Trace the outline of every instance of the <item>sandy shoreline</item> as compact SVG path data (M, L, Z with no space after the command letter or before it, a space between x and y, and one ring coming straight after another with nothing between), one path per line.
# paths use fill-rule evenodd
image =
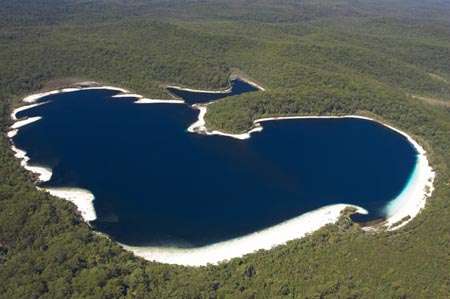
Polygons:
M93 221L97 218L93 202L95 198L93 194L88 190L80 188L69 188L59 187L57 188L41 188L45 191L54 196L67 200L71 202L76 206L82 217L86 222Z
M88 87L66 88L45 92L30 95L25 97L22 101L30 105L21 106L13 110L11 114L11 119L15 121L7 133L7 136L10 140L11 144L11 148L15 154L14 156L19 159L22 167L32 173L36 174L39 182L45 182L50 181L52 174L52 169L48 167L32 165L29 164L30 159L27 154L27 152L16 147L12 139L17 135L20 128L36 122L43 118L40 116L31 117L20 119L17 118L17 113L42 105L49 103L51 101L37 102L37 101L47 96L84 90L98 90L102 89L111 90L122 92L128 92L124 89L109 86L96 86L92 87ZM95 210L93 204L94 196L87 190L76 188L49 188L44 190L57 197L68 200L74 203L85 221L91 221L96 219Z
M20 162L20 163L22 167L30 172L38 175L38 180L41 182L46 182L50 180L52 175L52 172L50 168L41 166L29 165L28 162L30 159L27 155L26 151L19 149L13 145L12 143L11 148L15 154L14 156L21 161Z
M174 85L169 85L165 87L168 88L175 89L181 91L185 91L201 93L221 94L225 94L229 93L232 89L231 86L224 90L208 90L194 89L182 87Z
M121 92L111 97L116 98L136 98L135 104L177 103L175 104L184 103L184 100L172 99L167 100L161 99L149 99L137 94L131 94L128 90L111 86L89 86L87 87L73 87L38 93L27 96L21 101L29 104L14 109L10 116L15 121L7 133L7 137L11 140L11 148L14 152L16 158L20 159L21 166L32 173L36 174L39 182L46 182L50 180L52 176L52 169L48 167L32 165L28 164L30 159L27 155L26 151L17 148L12 140L18 133L19 129L25 126L29 125L42 119L40 116L17 119L17 113L42 105L49 103L51 101L37 102L41 99L51 95L88 90L111 90ZM78 210L83 218L87 222L92 221L96 219L96 212L93 204L94 196L89 190L78 188L68 188L60 187L58 188L38 188L48 192L52 195L72 202L76 205Z
M237 78L251 85L261 91L266 91L266 89L260 85L255 82L248 79L237 76Z
M138 94L124 93L123 93L112 96L112 98L133 98L135 99L134 104L156 104L160 103L169 104L181 104L185 103L184 100L178 99L150 99Z
M9 128L13 130L17 130L20 128L35 122L40 120L43 118L39 116L35 116L37 117L33 117L25 118L26 119L16 121L16 122Z
M163 104L161 103L168 104L183 104L185 103L184 100L170 99L154 99L142 98L134 102L136 104Z
M360 214L367 214L367 210L350 205L342 204L324 207L301 215L282 223L252 234L238 238L202 247L189 249L166 247L142 247L122 245L126 249L131 251L136 255L152 261L190 266L203 266L209 263L214 264L263 249L270 249L275 246L284 244L288 241L301 238L317 230L327 224L334 223L339 219L341 211L347 207L355 207ZM207 112L207 104L192 106L200 111L199 112L198 120L188 128L188 132L209 135L220 135L242 140L250 138L252 133L263 131L262 122L291 119L344 118L356 118L376 122L395 131L407 138L417 151L417 160L414 172L407 185L399 196L392 200L387 207L387 218L382 225L389 230L395 230L405 225L415 217L425 205L427 198L431 196L435 174L428 162L425 151L417 142L404 132L368 117L354 115L336 116L295 116L262 118L254 121L254 127L250 130L241 134L230 134L218 131L207 131L204 118ZM399 225L392 225L408 216L408 219ZM368 227L368 230L377 230L377 227Z
M384 126L398 133L406 138L414 147L417 153L417 160L414 172L401 194L391 201L386 208L387 217L383 225L389 230L395 230L405 225L415 217L425 205L427 200L431 195L434 189L433 185L435 173L431 167L426 156L426 151L412 138L404 132L389 125L368 117L355 115L333 116L293 116L260 118L254 121L254 127L249 131L239 134L230 134L214 130L210 132L206 127L204 118L207 112L207 107L204 105L200 107L196 107L200 112L197 121L189 127L189 132L198 133L208 135L219 135L242 140L250 138L252 133L257 132L261 132L263 129L262 123L270 121L294 119L334 119L351 118L362 119L375 122ZM399 225L394 225L403 219L405 220Z
M131 251L136 255L148 260L171 264L176 264L188 266L204 266L208 264L214 264L251 253L263 249L268 250L276 246L284 244L288 241L301 238L312 232L313 232L328 224L335 223L340 217L343 210L350 207L355 208L358 213L363 214L367 214L366 210L360 207L347 204L337 204L326 206L310 212L305 213L299 216L268 228L245 236L201 247L193 248L153 247L143 247L131 246L120 244L123 248Z
M290 240L301 238L307 234L311 233L327 224L334 223L339 219L342 210L348 207L355 207L360 214L368 213L365 209L345 204L338 204L324 207L304 214L269 228L238 238L198 248L187 249L164 247L135 247L120 244L125 248L146 259L166 263L199 266L241 256L262 249L269 249L275 246L283 244ZM386 208L387 218L383 225L389 230L396 229L404 225L417 215L425 205L427 199L432 193L435 174L428 162L425 150L414 140L404 132L385 124L370 118L356 115L334 116L296 116L263 118L255 120L253 128L241 134L231 134L215 130L209 131L206 127L205 118L208 104L200 104L191 106L199 111L198 120L188 127L188 132L209 135L219 135L242 140L250 138L252 133L263 131L262 123L269 121L292 119L336 118L358 118L376 122L395 131L408 139L418 153L416 166L408 184L400 195L391 201ZM41 117L32 117L18 120L15 115L19 112L49 102L34 103L44 97L53 94L83 90L106 89L118 91L122 94L114 95L113 98L136 98L135 104L174 103L184 103L184 100L174 99L170 100L145 98L140 95L130 93L124 89L107 86L68 88L28 96L22 101L33 104L20 107L14 110L10 117L15 121L8 133L8 138L13 138L21 127L40 121ZM78 188L47 188L46 191L53 195L73 202L86 222L96 220L95 208L93 204L94 196L90 191ZM40 181L47 181L51 179L51 169L44 167L28 165L29 158L24 151L16 148L12 142L11 147L17 158L21 159L21 165L31 172L38 174ZM392 225L409 216L408 220L403 222L399 225ZM184 89L189 91L210 92L198 90Z
M44 101L46 102L41 102L28 105L17 107L19 108L14 109L12 113L11 114L11 119L15 121L17 121L17 113L39 106L43 105L48 103L50 101Z
M231 92L232 88L231 81L236 80L236 79L244 82L256 88L261 91L265 91L265 88L250 80L238 76L234 76L232 75L229 80L228 83L229 87L227 89L221 90L208 90L194 89L182 87L175 85L169 85L165 87L175 89L181 91L185 91L201 93L220 94L226 94Z
M427 158L425 149L420 145L410 136L406 133L396 128L371 118L362 116L352 115L347 115L343 116L334 116L324 117L320 116L306 117L284 117L264 118L255 120L255 124L259 124L263 122L268 121L287 119L330 118L354 118L372 121L382 125L392 130L405 137L413 146L417 153L417 160L415 169L407 185L399 195L389 203L386 209L387 216L384 225L388 230L395 230L405 225L409 222L425 207L426 201L431 196L434 189L433 183L435 178L435 173L431 167ZM403 219L406 219L400 225L394 225ZM404 218L409 217L408 219Z
M73 92L85 90L110 90L117 91L123 93L128 93L128 91L124 89L111 86L93 86L91 87L76 87L64 88L51 91L34 94L28 96L23 99L22 101L28 103L34 103L40 99L51 95L55 95L57 94Z
M192 108L198 109L199 113L198 120L189 126L187 130L191 133L198 133L204 135L217 135L229 137L241 140L249 139L251 133L256 132L262 131L262 127L256 126L247 132L240 134L232 134L221 132L216 130L210 131L205 127L206 123L204 119L207 112L206 104L202 105L192 105Z

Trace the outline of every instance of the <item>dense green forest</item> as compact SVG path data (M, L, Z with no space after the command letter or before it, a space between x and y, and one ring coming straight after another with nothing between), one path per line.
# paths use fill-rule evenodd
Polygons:
M437 172L434 192L425 209L410 223L398 231L371 233L365 232L347 216L307 237L267 251L262 251L215 266L193 268L153 263L135 257L104 236L97 235L80 217L72 204L38 191L31 178L14 157L5 134L0 137L0 298L347 298L450 298L450 2L443 0L280 0L243 1L205 0L132 0L0 0L0 124L3 134L11 123L9 114L25 95L42 90L66 86L79 81L90 80L127 88L149 97L169 97L163 86L169 83L198 88L220 88L226 86L229 74L238 73L263 85L267 91L226 98L210 105L206 119L208 127L234 132L246 131L257 117L273 115L337 115L351 113L375 117L408 132L427 149L432 166Z

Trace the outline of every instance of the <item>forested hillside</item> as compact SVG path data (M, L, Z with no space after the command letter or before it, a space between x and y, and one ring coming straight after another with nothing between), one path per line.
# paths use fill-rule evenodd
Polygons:
M199 88L221 88L227 85L229 74L238 73L263 85L268 90L224 99L209 106L206 120L209 127L232 132L242 132L251 127L253 120L262 116L287 115L321 115L362 114L382 120L408 132L427 149L433 168L437 171L436 188L424 211L405 227L395 232L367 233L345 216L337 225L330 225L308 237L268 251L263 251L216 266L197 268L163 265L142 260L125 251L112 241L95 233L83 222L72 204L37 191L32 180L14 157L5 134L0 137L0 298L369 298L450 298L450 90L450 1L382 0L229 1L63 0L0 0L0 125L4 134L11 123L9 114L25 95L42 90L63 87L79 81L93 81L126 88L149 97L169 97L164 88L167 83Z

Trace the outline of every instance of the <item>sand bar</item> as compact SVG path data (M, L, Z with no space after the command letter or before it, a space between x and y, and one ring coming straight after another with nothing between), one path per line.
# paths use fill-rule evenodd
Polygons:
M7 137L11 139L12 138L16 136L18 132L18 129L13 129L7 132Z
M142 98L144 97L138 94L124 93L120 93L122 94L113 95L112 98L136 98L140 99L138 98Z
M17 113L39 106L49 103L49 101L44 101L46 102L41 102L32 104L19 107L13 110L13 112L11 114L11 119L15 120L16 122L17 118Z
M10 128L14 130L14 129L18 129L25 126L40 120L43 118L39 116L35 116L37 117L32 117L26 118L22 120L16 121Z
M165 87L167 88L174 89L181 91L185 91L198 93L202 93L221 94L226 94L231 92L232 88L231 86L228 88L224 90L206 90L196 89L186 88L174 85L169 85Z
M227 89L221 90L208 90L194 89L182 87L174 85L169 85L165 87L168 88L175 89L181 91L185 91L199 93L223 94L227 94L231 92L232 88L231 81L235 80L239 80L244 82L256 88L261 91L265 91L265 89L261 86L254 82L250 80L242 78L238 76L234 76L234 78L230 80L229 81L229 86Z
M136 104L156 104L160 103L165 104L183 104L185 103L184 100L172 99L154 99L142 98L134 102Z

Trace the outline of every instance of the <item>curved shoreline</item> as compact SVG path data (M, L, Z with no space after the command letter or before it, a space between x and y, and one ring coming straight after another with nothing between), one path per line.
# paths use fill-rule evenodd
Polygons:
M200 111L197 121L189 127L189 132L207 135L217 135L229 137L241 140L249 139L254 132L261 132L263 129L262 123L272 121L294 119L334 119L351 118L362 119L374 122L390 129L405 137L413 146L417 153L417 159L414 171L407 185L397 197L391 200L386 209L387 217L382 224L389 230L395 230L405 225L415 217L421 210L425 206L427 198L431 196L434 189L433 183L436 174L431 167L426 156L426 152L423 147L416 142L413 138L406 133L394 127L369 117L354 115L332 116L287 116L262 118L254 120L253 124L253 128L246 132L239 134L231 134L222 132L217 130L209 131L206 126L204 118L207 112L207 105L196 106ZM366 230L374 230L374 227L367 227Z
M167 85L166 88L175 89L180 91L184 91L200 93L222 94L226 94L230 92L232 89L232 87L231 86L224 90L204 90L187 88L179 86L173 85Z
M58 187L51 187L49 188L38 188L46 192L47 192L53 196L61 198L67 200L71 202L76 206L82 217L86 222L93 221L97 218L93 202L95 198L93 194L88 190L80 188Z
M52 169L44 166L32 165L28 163L30 159L25 151L16 147L12 139L16 136L21 128L41 120L42 116L31 117L20 119L17 118L17 113L39 106L49 103L52 101L36 102L42 98L52 95L88 90L111 90L121 92L112 98L134 98L137 100L132 103L140 104L175 103L176 105L185 101L172 99L171 100L155 99L148 99L136 94L130 94L127 90L110 86L94 86L90 87L76 87L66 88L45 92L33 94L25 97L22 101L30 104L21 106L13 110L10 116L14 123L10 126L10 130L7 132L7 136L10 140L12 149L16 158L20 160L21 166L28 171L37 175L38 182L45 182L50 181L52 174ZM52 195L69 201L75 204L83 219L87 222L92 221L96 219L96 212L93 204L94 196L89 190L78 188L61 187L55 188L38 188L39 189L47 192Z
M363 208L347 204L337 204L321 208L304 214L276 225L248 235L202 247L188 249L165 247L145 247L121 245L135 254L149 260L173 264L196 266L205 265L209 263L216 263L263 249L269 249L275 246L283 244L290 240L301 238L328 224L336 222L345 208L352 207L362 214L368 213ZM191 106L199 111L198 120L189 126L188 132L209 135L219 135L242 140L250 138L252 133L263 131L262 123L269 121L292 119L337 118L358 118L375 122L395 131L407 138L417 151L418 155L415 169L408 184L404 189L401 194L391 201L386 208L388 216L383 224L389 231L403 226L416 216L425 205L427 199L432 193L435 174L428 162L425 150L413 139L406 133L372 118L354 115L334 116L291 116L262 118L254 121L252 129L241 134L230 134L216 130L210 131L206 128L205 116L207 112L207 104L197 104ZM107 86L69 88L27 96L23 101L34 104L20 107L14 110L10 117L15 121L8 133L8 138L13 138L21 127L37 121L42 117L32 117L21 120L16 119L16 113L50 102L34 103L45 96L82 90L105 89L118 91L122 93L111 97L116 98L137 98L133 103L139 104L170 103L182 104L183 100L148 99L136 94L132 94L124 89ZM84 220L88 222L96 219L95 209L93 204L94 196L90 191L78 188L60 188L39 189L48 192L52 195L68 200L75 204ZM11 146L17 158L21 159L21 165L26 169L39 175L39 181L48 181L51 177L51 169L43 167L27 165L29 158L24 151L16 148L12 142ZM369 227L365 230L373 230L377 227Z
M239 80L244 82L256 88L261 91L265 91L265 88L250 80L245 78L243 78L237 75L231 75L229 80L228 81L229 88L222 90L209 90L193 89L179 86L175 85L167 85L166 88L177 89L175 90L200 93L221 94L226 94L231 92L232 90L232 86L231 81L235 80Z
M216 130L210 131L206 128L206 123L204 119L207 112L207 108L206 105L199 105L195 104L190 107L199 110L198 120L192 124L188 127L187 131L191 133L196 133L204 135L217 135L229 137L241 140L250 139L250 134L254 132L258 132L262 131L262 127L258 125L246 132L241 134L232 134L221 132Z
M406 138L413 146L417 153L417 161L413 172L407 184L400 194L389 202L386 209L387 217L383 224L389 230L394 230L404 226L414 218L425 207L426 201L431 196L435 186L433 185L436 174L430 165L424 148L419 144L407 133L387 124L369 117L354 115L346 115L342 116L317 116L309 117L305 116L291 117L285 117L263 118L255 120L254 124L259 124L268 121L288 119L329 118L351 118L362 119L374 122L392 130Z
M366 210L358 206L347 204L335 204L327 206L305 213L276 225L267 228L244 236L224 241L201 247L191 248L183 248L152 246L145 247L137 246L130 246L119 243L122 247L147 260L170 264L175 264L187 266L205 266L208 264L216 264L260 250L268 250L292 240L301 238L319 229L328 224L337 222L341 216L342 211L348 208L354 208L358 214L368 214Z
M21 160L20 165L25 169L32 173L37 175L38 177L38 181L42 182L46 182L50 180L52 176L52 171L50 168L46 167L33 165L29 165L28 162L31 159L27 156L27 152L20 149L19 149L13 145L12 143L11 148L15 154L14 156L18 159Z
M159 103L172 104L181 104L185 103L184 100L180 99L150 99L138 94L125 93L121 93L116 95L112 96L112 98L133 98L136 100L132 103L139 104L155 104Z

